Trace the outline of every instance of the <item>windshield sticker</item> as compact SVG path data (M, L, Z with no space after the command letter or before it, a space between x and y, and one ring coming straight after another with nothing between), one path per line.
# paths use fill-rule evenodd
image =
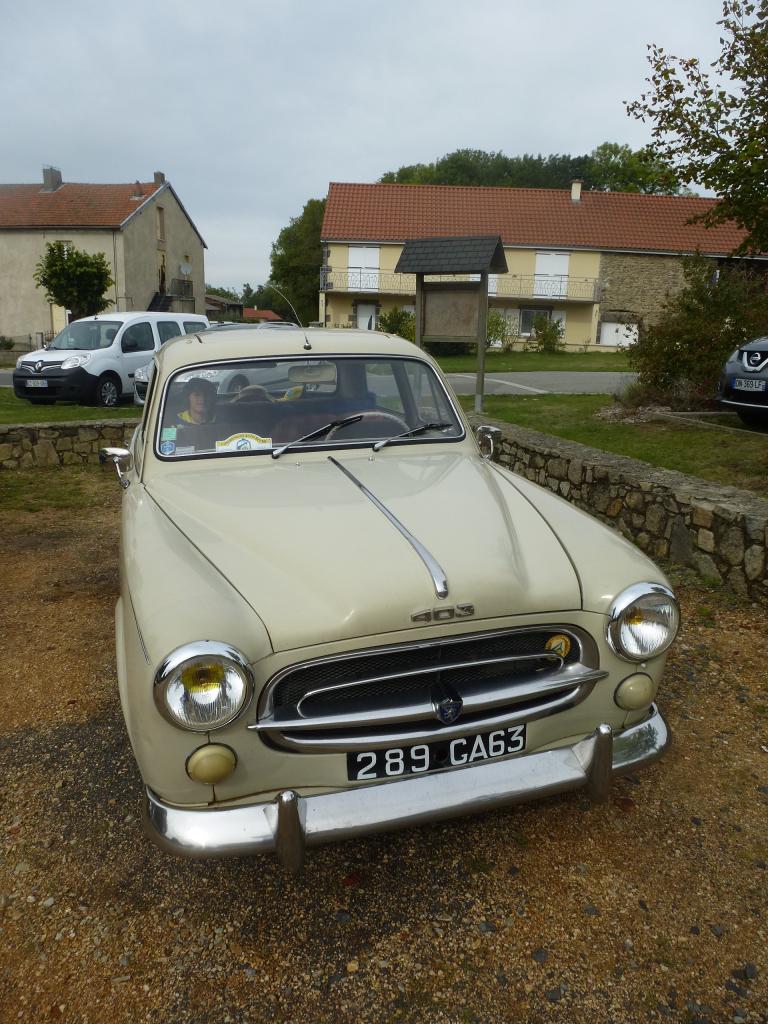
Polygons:
M217 452L228 451L247 451L268 449L272 447L272 439L263 437L253 433L236 433L223 440L216 441L215 448Z
M169 427L164 427L161 432L161 441L175 441L177 434L177 429L174 425Z
M175 441L169 440L163 440L160 445L160 451L162 455L173 455L176 451L176 446Z
M196 450L194 445L188 445L186 446L180 446L175 448L175 454L179 456L186 455L194 454Z

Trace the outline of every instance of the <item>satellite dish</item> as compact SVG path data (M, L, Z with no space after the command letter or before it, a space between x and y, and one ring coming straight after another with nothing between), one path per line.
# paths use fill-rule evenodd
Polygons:
M187 276L191 273L191 269L192 269L190 264L186 262L180 264L180 271L182 275Z

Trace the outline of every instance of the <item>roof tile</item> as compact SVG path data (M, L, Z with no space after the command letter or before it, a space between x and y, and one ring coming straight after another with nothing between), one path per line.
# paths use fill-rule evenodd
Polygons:
M687 197L582 191L580 201L572 202L570 190L371 184L330 183L321 237L324 241L399 242L415 238L499 234L505 246L515 246L684 253L699 250L705 254L725 255L733 251L744 239L744 232L731 222L710 229L686 222L693 216L712 208L716 200Z
M99 228L116 229L144 202L164 185L153 183L139 183L140 197L134 198L138 184L90 184L65 182L53 192L43 191L40 184L0 184L0 229L47 228Z

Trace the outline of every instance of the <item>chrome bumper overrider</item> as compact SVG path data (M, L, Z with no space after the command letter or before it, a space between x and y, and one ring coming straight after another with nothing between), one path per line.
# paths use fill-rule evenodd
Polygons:
M147 789L143 820L148 834L165 851L188 857L236 856L274 851L282 864L297 871L303 862L305 847L482 811L584 787L595 802L608 800L613 775L630 771L660 757L672 739L663 716L654 705L647 721L615 734L609 725L600 725L594 733L575 745L425 776L408 776L397 781L304 797L288 789L270 802L222 808L185 809L164 804Z

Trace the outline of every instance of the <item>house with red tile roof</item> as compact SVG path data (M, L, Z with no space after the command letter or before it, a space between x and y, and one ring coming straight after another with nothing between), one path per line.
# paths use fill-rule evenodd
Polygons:
M155 172L153 181L117 184L65 183L58 168L45 167L41 184L0 184L0 334L14 338L19 345L35 344L64 327L68 312L47 302L43 290L35 286L34 272L48 242L63 241L90 253L104 253L114 281L106 296L111 311L154 309L204 313L204 240L163 172Z
M379 313L396 307L414 309L415 277L395 270L405 240L465 236L501 236L508 269L506 274L489 275L489 306L505 315L510 339L519 347L530 337L534 316L561 321L566 347L575 350L598 346L615 348L627 343L633 335L632 325L657 318L666 295L682 286L682 258L697 251L720 263L741 243L744 234L731 222L709 229L691 219L711 208L715 200L683 196L663 196L585 191L576 180L569 190L438 186L426 185L332 183L329 188L322 230L323 260L320 285L319 321L330 326L374 327Z

